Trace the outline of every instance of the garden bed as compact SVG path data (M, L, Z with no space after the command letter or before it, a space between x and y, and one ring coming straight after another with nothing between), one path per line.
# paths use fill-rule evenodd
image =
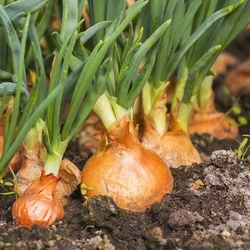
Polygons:
M243 160L238 159L234 151L240 146L236 140L229 139L219 140L207 135L193 135L192 141L200 153L204 162L200 164L195 164L191 167L181 166L180 168L171 170L174 178L174 189L172 194L167 194L160 203L155 204L144 213L128 213L116 207L111 199L103 197L92 198L83 204L79 189L72 195L71 200L65 207L65 217L48 228L36 226L32 229L19 226L12 220L11 207L15 199L14 195L4 196L0 195L0 249L117 249L121 250L130 249L213 249L250 249L250 161L247 157ZM242 61L249 58L249 33L245 31L228 49L230 53L239 55L238 59ZM72 143L65 156L70 158L80 169L92 153L85 152L85 157L76 155ZM239 102L242 113L250 125L250 98L249 94L240 97ZM216 106L223 111L227 111L234 102L219 98L216 98ZM250 134L250 126L241 126L238 138L241 142L243 134ZM223 82L224 76L217 78L215 89L217 97L222 89L217 87ZM6 191L1 187L1 192Z

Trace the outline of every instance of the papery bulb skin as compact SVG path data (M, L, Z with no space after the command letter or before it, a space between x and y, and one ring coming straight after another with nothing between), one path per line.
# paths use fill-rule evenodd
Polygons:
M89 187L85 196L89 197L101 195L111 197L119 207L129 211L138 212L144 211L155 202L160 202L164 195L171 192L173 187L173 179L170 170L162 160L152 151L145 149L140 143L131 121L127 115L119 123L115 125L109 130L107 135L108 139L108 143L105 147L98 150L96 154L89 159L83 169L83 173L82 183Z
M150 149L155 151L167 165L171 168L177 168L181 166L190 166L195 163L201 163L200 155L198 151L194 146L188 134L181 129L178 129L164 133L163 135L159 135L152 127L145 123L144 128L144 133L142 139L142 145Z
M194 163L200 163L201 159L198 150L194 146L189 136L185 130L184 126L186 122L184 121L181 122L177 120L180 109L181 102L176 98L176 104L171 108L171 112L167 112L166 104L167 104L169 96L169 90L175 86L175 79L172 79L173 82L170 86L166 85L165 89L160 89L158 90L153 88L145 89L144 98L142 98L143 102L143 108L144 112L142 116L143 121L140 132L140 141L144 147L154 151L165 163L170 168L177 168L181 166L190 166ZM150 105L147 103L153 96L151 92L152 90L155 96Z
M43 167L43 163L40 158L40 146L38 143L33 143L32 148L32 149L27 148L23 143L22 163L20 168L16 174L17 183L15 185L15 189L19 196L21 196L27 188L32 183L40 177Z
M17 199L13 205L12 209L12 213L13 217L18 224L26 226L31 229L35 224L42 226L47 227L53 224L56 219L60 219L64 216L64 212L63 208L61 204L56 197L55 192L56 186L60 178L53 175L52 173L47 175L42 171L41 177L31 184L21 196Z

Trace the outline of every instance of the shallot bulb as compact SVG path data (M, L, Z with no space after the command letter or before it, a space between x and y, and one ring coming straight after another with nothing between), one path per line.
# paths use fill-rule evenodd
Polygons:
M153 152L143 147L139 141L129 116L125 116L116 124L111 127L107 134L108 144L98 150L96 154L90 158L83 169L82 187L88 187L84 191L84 197L89 197L101 195L111 197L119 207L130 211L139 212L144 211L155 202L160 202L164 195L172 191L173 181L171 173L169 169L161 159Z
M21 196L17 199L13 205L12 209L12 213L13 217L18 224L26 226L30 228L36 224L42 226L46 227L52 225L56 219L61 219L64 215L64 211L62 205L56 197L55 192L56 186L60 178L53 175L52 173L47 175L42 171L41 177L32 183Z

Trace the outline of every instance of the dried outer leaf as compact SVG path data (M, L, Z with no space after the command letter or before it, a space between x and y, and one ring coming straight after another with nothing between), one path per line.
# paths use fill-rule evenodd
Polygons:
M204 188L205 184L204 183L202 180L199 179L194 182L192 184L191 182L190 189L197 189L195 190L200 189Z
M188 167L194 163L201 163L201 159L199 153L192 143L188 134L181 129L176 129L172 131L165 133L161 136L150 126L146 122L144 126L144 130L142 138L142 145L152 150L158 154L161 158L169 167L176 168L183 165Z
M22 146L23 150L22 155L22 164L16 176L17 180L17 184L15 187L16 191L20 196L24 192L31 183L38 179L41 175L41 171L47 155L47 151L42 141L42 131L44 127L44 122L40 119L36 124L26 135L23 141Z
M82 11L82 15L85 21L85 23L84 21L86 29L90 28L91 26L91 24L88 12L86 6L85 6Z
M29 150L24 146L23 158L22 165L16 176L18 184L18 187L15 188L19 195L22 195L29 186L30 185L41 176L41 173L43 169L43 160L41 160L44 148L40 148L41 152L37 149L39 151L33 150ZM56 189L56 194L62 205L66 205L68 198L76 188L79 183L80 183L81 179L81 171L72 163L68 159L63 159L61 163L59 173L61 177Z
M78 141L79 146L80 150L80 154L86 154L84 153L91 151L89 152L95 153L98 148L100 140L101 140L102 134L105 130L98 117L93 113L91 113L80 129L79 134L80 132L80 137ZM85 155L80 155L83 156L87 156Z
M37 143L33 143L33 149L28 149L23 143L22 162L21 167L16 175L18 186L15 187L15 189L19 195L19 196L22 195L29 185L39 178L41 176L41 172L43 168L43 162L41 159L44 157L46 150L39 142L35 142Z
M79 139L78 138L74 139L77 140L80 150L79 154L84 157L89 157L89 152L93 153L93 154L97 152L98 151L103 150L107 144L107 137L105 133L105 129L103 125L97 115L93 112L92 112L81 127L78 133L80 134ZM138 125L141 121L141 113L137 113L139 114L133 114L133 122L138 135ZM140 105L138 100L138 106Z
M219 139L224 139L229 138L234 139L237 137L238 133L238 129L236 121L232 118L221 112L220 112L215 108L214 103L214 94L212 94L207 103L205 109L195 109L190 117L188 128L188 130L189 134L193 134L196 133L200 134L207 133Z
M63 206L64 205L68 203L69 197L81 182L82 174L78 167L69 160L67 159L63 159L60 166L59 174L61 178L57 185L56 190L56 195L59 200Z
M23 150L22 146L20 146L11 160L10 165L9 163L9 167L14 171L15 174L20 168L22 163L22 158ZM5 175L9 173L10 171L10 170L8 167L5 172ZM0 150L2 150L1 145L2 145L1 142L1 137L0 140Z

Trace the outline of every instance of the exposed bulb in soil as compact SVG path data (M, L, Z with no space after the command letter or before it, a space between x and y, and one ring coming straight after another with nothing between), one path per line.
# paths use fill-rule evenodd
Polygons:
M160 202L164 195L172 191L173 183L173 179L170 170L160 158L154 152L143 147L140 143L138 139L132 123L126 115L119 123L114 125L107 133L108 144L98 150L96 154L90 158L83 169L83 175L82 182L85 186L90 187L86 191L86 196L89 197L101 195L111 197L120 208L131 211L139 212L144 211L155 202Z
M41 177L31 184L26 190L14 203L12 209L12 213L13 217L18 224L26 226L32 228L35 224L46 227L52 225L56 219L61 219L64 215L64 211L62 206L55 194L56 186L61 177L57 177L52 174L45 175L43 170Z

